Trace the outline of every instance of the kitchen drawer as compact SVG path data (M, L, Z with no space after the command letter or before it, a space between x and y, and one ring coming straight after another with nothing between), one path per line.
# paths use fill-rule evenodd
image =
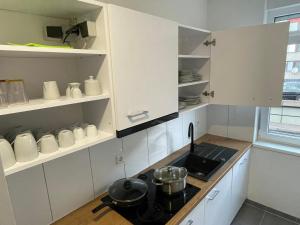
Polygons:
M232 174L232 170L230 170L218 183L209 193L205 198L205 225L229 225L230 223L230 217L231 209L230 211L231 195L231 186Z
M204 201L201 201L190 213L180 224L181 225L204 225Z

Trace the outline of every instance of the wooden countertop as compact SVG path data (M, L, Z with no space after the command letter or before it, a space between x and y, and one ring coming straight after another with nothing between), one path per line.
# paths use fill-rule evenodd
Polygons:
M171 219L166 225L174 225L178 224L188 215L191 210L199 204L199 203L217 183L235 164L251 146L252 144L248 142L231 139L212 135L205 135L198 139L196 143L206 142L226 147L233 148L239 151L222 167L214 174L208 182L202 181L189 176L187 179L187 182L202 189ZM100 204L101 196L96 199L54 223L54 225L133 225L116 212L107 207L96 214L94 214L90 211ZM150 169L159 168L164 166L171 162L189 150L189 145L177 151L169 156L143 171L144 172ZM102 196L106 194L104 193Z

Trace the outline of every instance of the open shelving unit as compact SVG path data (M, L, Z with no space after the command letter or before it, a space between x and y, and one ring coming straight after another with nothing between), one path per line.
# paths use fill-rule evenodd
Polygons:
M33 0L10 0L0 2L1 13L8 21L0 21L0 25L3 29L0 38L0 55L1 59L0 80L11 80L20 79L24 80L26 93L29 99L27 103L0 108L0 134L3 135L12 128L21 125L27 130L35 131L40 129L46 132L69 127L75 124L82 123L95 124L98 129L98 137L85 139L68 148L61 148L56 152L49 154L40 153L37 159L27 162L19 162L4 171L7 176L87 148L109 140L115 138L115 120L112 88L111 65L110 60L107 9L106 4L93 0L53 0L49 1ZM56 100L43 100L43 81L57 81L59 91L64 95L68 82L83 82L93 75L98 81L102 90L102 94L97 96L85 96L74 99L63 96ZM55 41L44 38L43 31L45 25L60 26L66 29L84 20L96 22L96 37L84 39L80 36L70 42L71 48L62 48L62 41ZM14 43L18 44L35 43L43 45L60 46L58 47L34 47L18 45L7 45L7 43ZM82 84L80 89L85 92Z
M179 113L183 113L188 112L199 109L205 107L209 105L208 103L200 103L200 104L189 106L188 106L181 110L179 110Z
M81 98L74 98L60 97L59 99L55 100L51 100L39 99L31 100L27 103L26 103L19 105L11 105L5 108L1 108L0 111L0 116L2 115L6 115L18 113L31 111L45 109L49 108L65 106L70 105L83 103L88 102L97 101L107 99L109 99L109 95L105 93L97 96L84 96Z
M181 83L177 86L180 87L185 87L201 84L205 84L209 83L209 80L202 80L200 81L191 82L187 83Z
M180 55L177 57L184 59L208 59L211 57L208 55Z
M36 57L57 58L65 58L63 57L70 58L96 56L105 55L107 51L101 50L82 49L62 48L56 48L34 47L23 46L7 45L0 45L0 56L3 57Z
M207 41L210 41L211 32L207 30L183 25L179 25L178 30L179 34L179 42L178 65L179 71L193 71L202 76L202 80L193 82L185 83L178 83L179 93L179 97L186 96L201 96L201 103L197 105L186 106L186 107L178 112L182 113L192 111L200 108L208 106L208 98L201 94L209 89L210 75L210 47L203 44Z
M21 171L41 164L50 161L64 156L69 154L74 153L87 148L112 139L116 136L112 134L104 132L99 132L99 133L98 137L92 138L86 138L84 139L80 142L75 143L74 145L67 148L59 148L59 150L55 152L47 154L39 153L39 156L35 159L31 161L25 162L18 162L13 166L5 170L4 171L6 176L16 173Z

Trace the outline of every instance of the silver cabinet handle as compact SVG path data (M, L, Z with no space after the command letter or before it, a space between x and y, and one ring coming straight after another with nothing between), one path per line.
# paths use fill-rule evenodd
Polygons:
M188 220L186 224L187 225L191 225L195 222L192 220Z
M206 197L209 199L207 200L214 200L215 198L220 192L219 190L214 190L213 194L211 195L213 196L210 196Z
M131 117L135 117L140 115L147 114L150 112L146 110L142 110L144 111L139 111L133 112L128 114L127 116L131 118Z

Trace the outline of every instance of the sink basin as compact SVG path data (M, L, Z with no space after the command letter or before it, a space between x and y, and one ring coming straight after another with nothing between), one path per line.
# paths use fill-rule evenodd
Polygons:
M173 166L181 167L185 167L188 171L189 175L200 179L206 181L222 166L222 162L205 158L192 153L188 153L183 156L171 164Z
M237 151L237 150L220 146L210 144L206 143L202 143L202 144L193 146L195 150L193 153L189 152L180 157L172 162L170 165L180 167L185 167L188 171L189 175L202 180L208 181L211 176L231 158Z

